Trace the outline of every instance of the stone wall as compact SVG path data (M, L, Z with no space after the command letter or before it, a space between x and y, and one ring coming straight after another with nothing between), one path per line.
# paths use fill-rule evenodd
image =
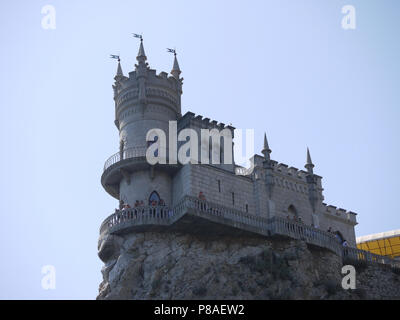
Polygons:
M172 233L139 233L122 236L106 235L99 240L99 256L106 263L102 269L103 281L100 285L98 299L369 299L400 299L400 275L387 268L357 264L357 289L348 291L341 288L341 258L331 252L307 246L304 242L253 237L204 237Z
M191 195L197 197L199 192L203 192L207 201L220 204L224 206L246 212L246 204L248 213L255 214L255 203L253 183L251 179L242 176L238 176L232 173L212 166L198 165L190 165L191 169Z
M136 201L136 200L143 201L146 206L150 195L153 191L156 191L169 207L172 203L172 180L170 175L160 170L154 169L154 176L151 176L150 171L138 171L130 174L129 181L125 178L122 179L120 183L120 199L129 204L133 207Z
M189 164L182 167L173 179L173 204L175 204L186 195L197 197L202 191L208 201L245 212L269 218L276 216L285 218L289 215L288 207L293 205L298 215L307 226L313 224L312 209L306 183L299 178L291 180L275 170L274 174L275 184L271 199L267 199L267 192L265 186L265 170L256 165L255 171L256 175L255 181L249 177L242 176L210 165L193 165ZM334 231L339 231L351 246L355 247L355 234L354 230L355 220L354 214L348 220L349 212L337 210L320 202L316 206L316 216L318 220L318 227L325 232L329 227Z

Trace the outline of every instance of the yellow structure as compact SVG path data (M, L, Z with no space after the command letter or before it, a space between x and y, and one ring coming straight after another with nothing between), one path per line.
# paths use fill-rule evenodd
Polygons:
M358 236L356 240L357 244L357 248L363 250L368 251L375 254L386 256L396 259L400 259L400 229L397 230L375 234L359 237Z

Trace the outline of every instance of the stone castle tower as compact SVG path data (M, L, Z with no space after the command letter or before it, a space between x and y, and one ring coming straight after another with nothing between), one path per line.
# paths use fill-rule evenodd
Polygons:
M157 169L147 164L145 157L146 150L149 144L146 140L146 133L153 128L159 128L168 134L169 121L175 121L181 118L181 108L182 80L179 78L180 72L176 56L170 77L165 71L157 75L156 70L150 69L145 52L142 38L137 58L137 63L133 72L129 73L129 77L124 76L119 60L114 86L115 116L115 124L119 131L120 145L120 152L107 161L106 166L112 165L115 169L104 174L102 178L103 185L108 192L123 203L133 204L136 199L147 199L150 191L157 190L157 194L162 194L165 204L172 205L172 175L176 169L169 166L158 166Z
M314 166L308 149L304 171L276 161L271 158L271 149L265 134L262 155L254 155L251 160L253 167L248 169L235 165L232 149L233 141L224 136L219 138L225 142L217 149L205 150L201 144L205 138L209 143L210 137L201 138L199 142L200 151L207 155L188 163L169 163L171 156L176 158L176 152L185 141L176 137L190 129L201 136L201 130L205 129L228 133L234 138L234 127L190 112L181 115L181 100L183 80L180 76L181 71L175 54L171 73L162 72L158 74L148 65L143 43L141 39L135 70L124 76L119 60L114 86L115 124L119 132L119 151L106 161L101 179L101 183L107 192L119 201L119 209L106 218L100 228L99 257L106 263L105 269L109 268L117 253L115 239L128 236L135 236L149 232L186 234L217 237L227 235L250 237L286 237L304 240L313 245L321 247L341 255L344 240L351 247L356 247L355 236L356 214L324 203L321 177L314 173ZM157 153L168 161L152 164L147 160L146 153L150 146L158 145ZM165 132L166 138L155 134L149 134L156 128ZM232 152L232 162L223 162L224 156ZM207 161L218 158L222 161ZM167 140L162 145L160 140Z

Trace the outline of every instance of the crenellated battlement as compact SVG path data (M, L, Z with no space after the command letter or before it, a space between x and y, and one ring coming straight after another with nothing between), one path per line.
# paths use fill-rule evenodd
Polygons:
M306 182L306 178L309 173L303 170L301 170L295 167L289 167L287 164L283 163L279 163L275 161L271 161L274 171L286 176L296 179L302 180L302 181ZM318 175L314 174L314 177L318 178L318 180L322 179L322 177Z
M325 204L327 203L322 203L323 209L323 213L333 218L346 220L352 223L357 224L356 219L357 213L350 211L348 211L342 208L337 208L336 206L330 205Z
M140 103L140 93L142 92L145 98L146 104L152 104L163 105L167 107L180 115L182 86L182 82L177 80L163 71L156 75L156 70L152 69L146 69L144 83L142 80L140 75L135 71L129 73L129 78L125 77L119 77L116 82L115 88L116 117L119 118L124 110L129 107Z
M275 185L281 188L302 194L302 196L309 196L309 186L307 180L308 172L299 169L295 167L290 167L284 163L280 163L274 160L269 160L273 171ZM256 177L263 179L265 176L263 166L265 159L264 157L256 154L249 160L254 164L254 168L261 168L261 171L256 172ZM316 190L320 195L323 199L322 192L323 191L321 177L314 174L314 178L316 178L317 188ZM242 174L249 171L243 168L238 169Z
M218 121L214 120L210 120L209 118L205 118L204 119L202 115L197 115L191 112L188 112L178 120L178 130L184 129L185 128L194 126L203 129L217 129L220 131L225 129L229 129L232 133L232 139L234 136L234 130L235 128L230 125L226 125L223 123L218 123Z
M182 80L177 80L172 76L170 76L167 72L161 71L158 75L156 69L147 69L144 76L146 79L146 83L150 85L163 87L175 91L182 91ZM117 81L120 82L122 86L126 85L130 86L138 82L139 75L136 70L129 73L129 77L123 77Z

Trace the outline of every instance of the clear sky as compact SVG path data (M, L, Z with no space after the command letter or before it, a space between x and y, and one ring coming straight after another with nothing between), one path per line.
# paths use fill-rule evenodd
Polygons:
M25 299L94 299L98 293L102 263L97 256L97 243L100 224L118 204L101 187L100 178L104 161L118 150L118 134L114 124L113 80L117 64L108 55L120 53L125 74L133 70L139 42L130 33L143 33L146 52L150 66L158 71L171 71L173 57L165 51L167 47L176 47L184 81L183 112L190 111L244 129L256 129L256 151L262 150L263 132L267 132L273 159L301 169L304 165L308 145L315 165L315 172L323 177L325 202L358 213L357 236L400 228L398 194L400 187L399 147L400 3L396 0L348 0L314 1L310 0L242 1L103 1L19 0L0 2L0 195L1 233L0 298ZM41 285L43 265L53 265L56 269L56 290L44 290ZM356 30L344 30L341 25L343 6L349 4L356 8ZM42 29L42 7L49 4L56 8L56 30Z

